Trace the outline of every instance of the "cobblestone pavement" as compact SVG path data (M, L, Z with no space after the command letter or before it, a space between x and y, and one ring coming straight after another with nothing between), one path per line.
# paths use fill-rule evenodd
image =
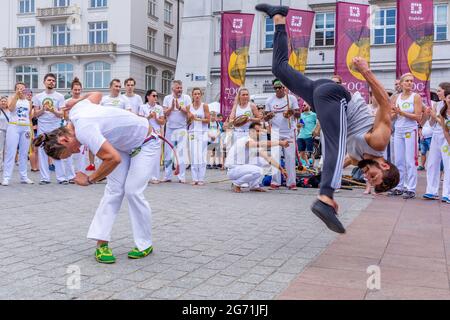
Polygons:
M245 299L264 300L275 299L336 237L308 210L318 190L308 189L273 191L265 194L255 193L232 194L229 182L217 182L225 179L224 172L208 170L208 180L215 182L201 188L175 183L150 186L145 193L152 207L154 252L147 258L137 261L129 260L126 254L134 245L125 203L116 220L111 247L118 260L115 265L99 265L94 258L94 242L86 238L87 231L104 189L104 184L85 188L52 184L48 186L24 186L14 179L10 187L0 187L0 299L222 299ZM347 226L371 201L372 197L363 197L361 190L341 191L337 194L343 223ZM38 174L30 174L31 178L38 182Z

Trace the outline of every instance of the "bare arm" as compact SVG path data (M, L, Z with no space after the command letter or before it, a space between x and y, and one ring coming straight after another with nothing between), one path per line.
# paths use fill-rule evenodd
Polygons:
M251 109L254 116L253 118L250 118L250 121L255 122L260 122L262 119L261 115L256 105L252 103L251 105Z
M422 102L420 97L417 93L414 98L414 113L407 113L400 110L399 115L400 115L409 119L414 120L418 122L420 122L422 118Z
M211 117L210 114L209 108L207 104L205 104L203 105L205 117L206 118L202 119L202 123L206 123L209 124L210 122Z
M229 121L230 123L234 121L236 117L236 114L237 104L234 104L231 112L229 117Z
M64 111L69 111L79 102L83 100L88 100L94 104L100 104L100 103L102 99L103 95L101 92L90 92L92 93L87 93L87 94L77 99L72 99L67 102L63 110Z

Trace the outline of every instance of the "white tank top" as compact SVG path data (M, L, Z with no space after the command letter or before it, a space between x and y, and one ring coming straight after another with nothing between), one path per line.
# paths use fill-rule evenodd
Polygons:
M10 118L10 123L16 125L25 126L30 125L30 120L29 116L30 112L30 103L27 99L22 99L17 101L15 111L11 113Z
M441 135L443 134L443 130L441 125L439 123L435 123L433 127L433 135ZM436 105L436 114L439 115L441 111L444 106L444 101L439 101Z
M237 105L236 112L236 118L240 116L245 115L251 118L251 117L255 117L254 116L249 102L245 108L241 108L241 106L239 105ZM248 131L251 124L251 122L249 122L244 125L238 128L235 128L235 131Z
M208 125L209 124L198 121L194 121L190 124L189 128L189 132L204 132L208 131ZM205 119L204 105L203 102L197 110L196 110L192 104L190 107L190 111L195 117L196 118Z
M417 121L399 115L396 120L395 123L395 129L397 132L401 132L407 130L412 130L417 129L418 125ZM414 99L416 95L417 94L413 93L408 98L404 100L402 99L402 95L400 94L397 99L396 104L400 109L402 111L406 113L414 114Z

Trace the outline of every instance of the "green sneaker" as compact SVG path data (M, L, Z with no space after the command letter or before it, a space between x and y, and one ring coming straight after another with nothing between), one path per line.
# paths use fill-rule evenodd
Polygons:
M108 244L103 244L99 247L101 248L97 248L95 253L96 259L99 263L110 264L112 264L116 262L116 258L113 254L111 249L108 246Z
M147 256L151 253L153 252L153 248L151 245L150 247L142 251L141 251L137 248L135 248L131 251L128 254L128 258L133 259L139 259L143 258Z

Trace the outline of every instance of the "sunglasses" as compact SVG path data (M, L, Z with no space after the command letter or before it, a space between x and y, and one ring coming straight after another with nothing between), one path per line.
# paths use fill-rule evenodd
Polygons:
M274 87L275 90L280 90L284 89L284 87Z
M158 95L154 94L150 96L154 97L158 97Z

